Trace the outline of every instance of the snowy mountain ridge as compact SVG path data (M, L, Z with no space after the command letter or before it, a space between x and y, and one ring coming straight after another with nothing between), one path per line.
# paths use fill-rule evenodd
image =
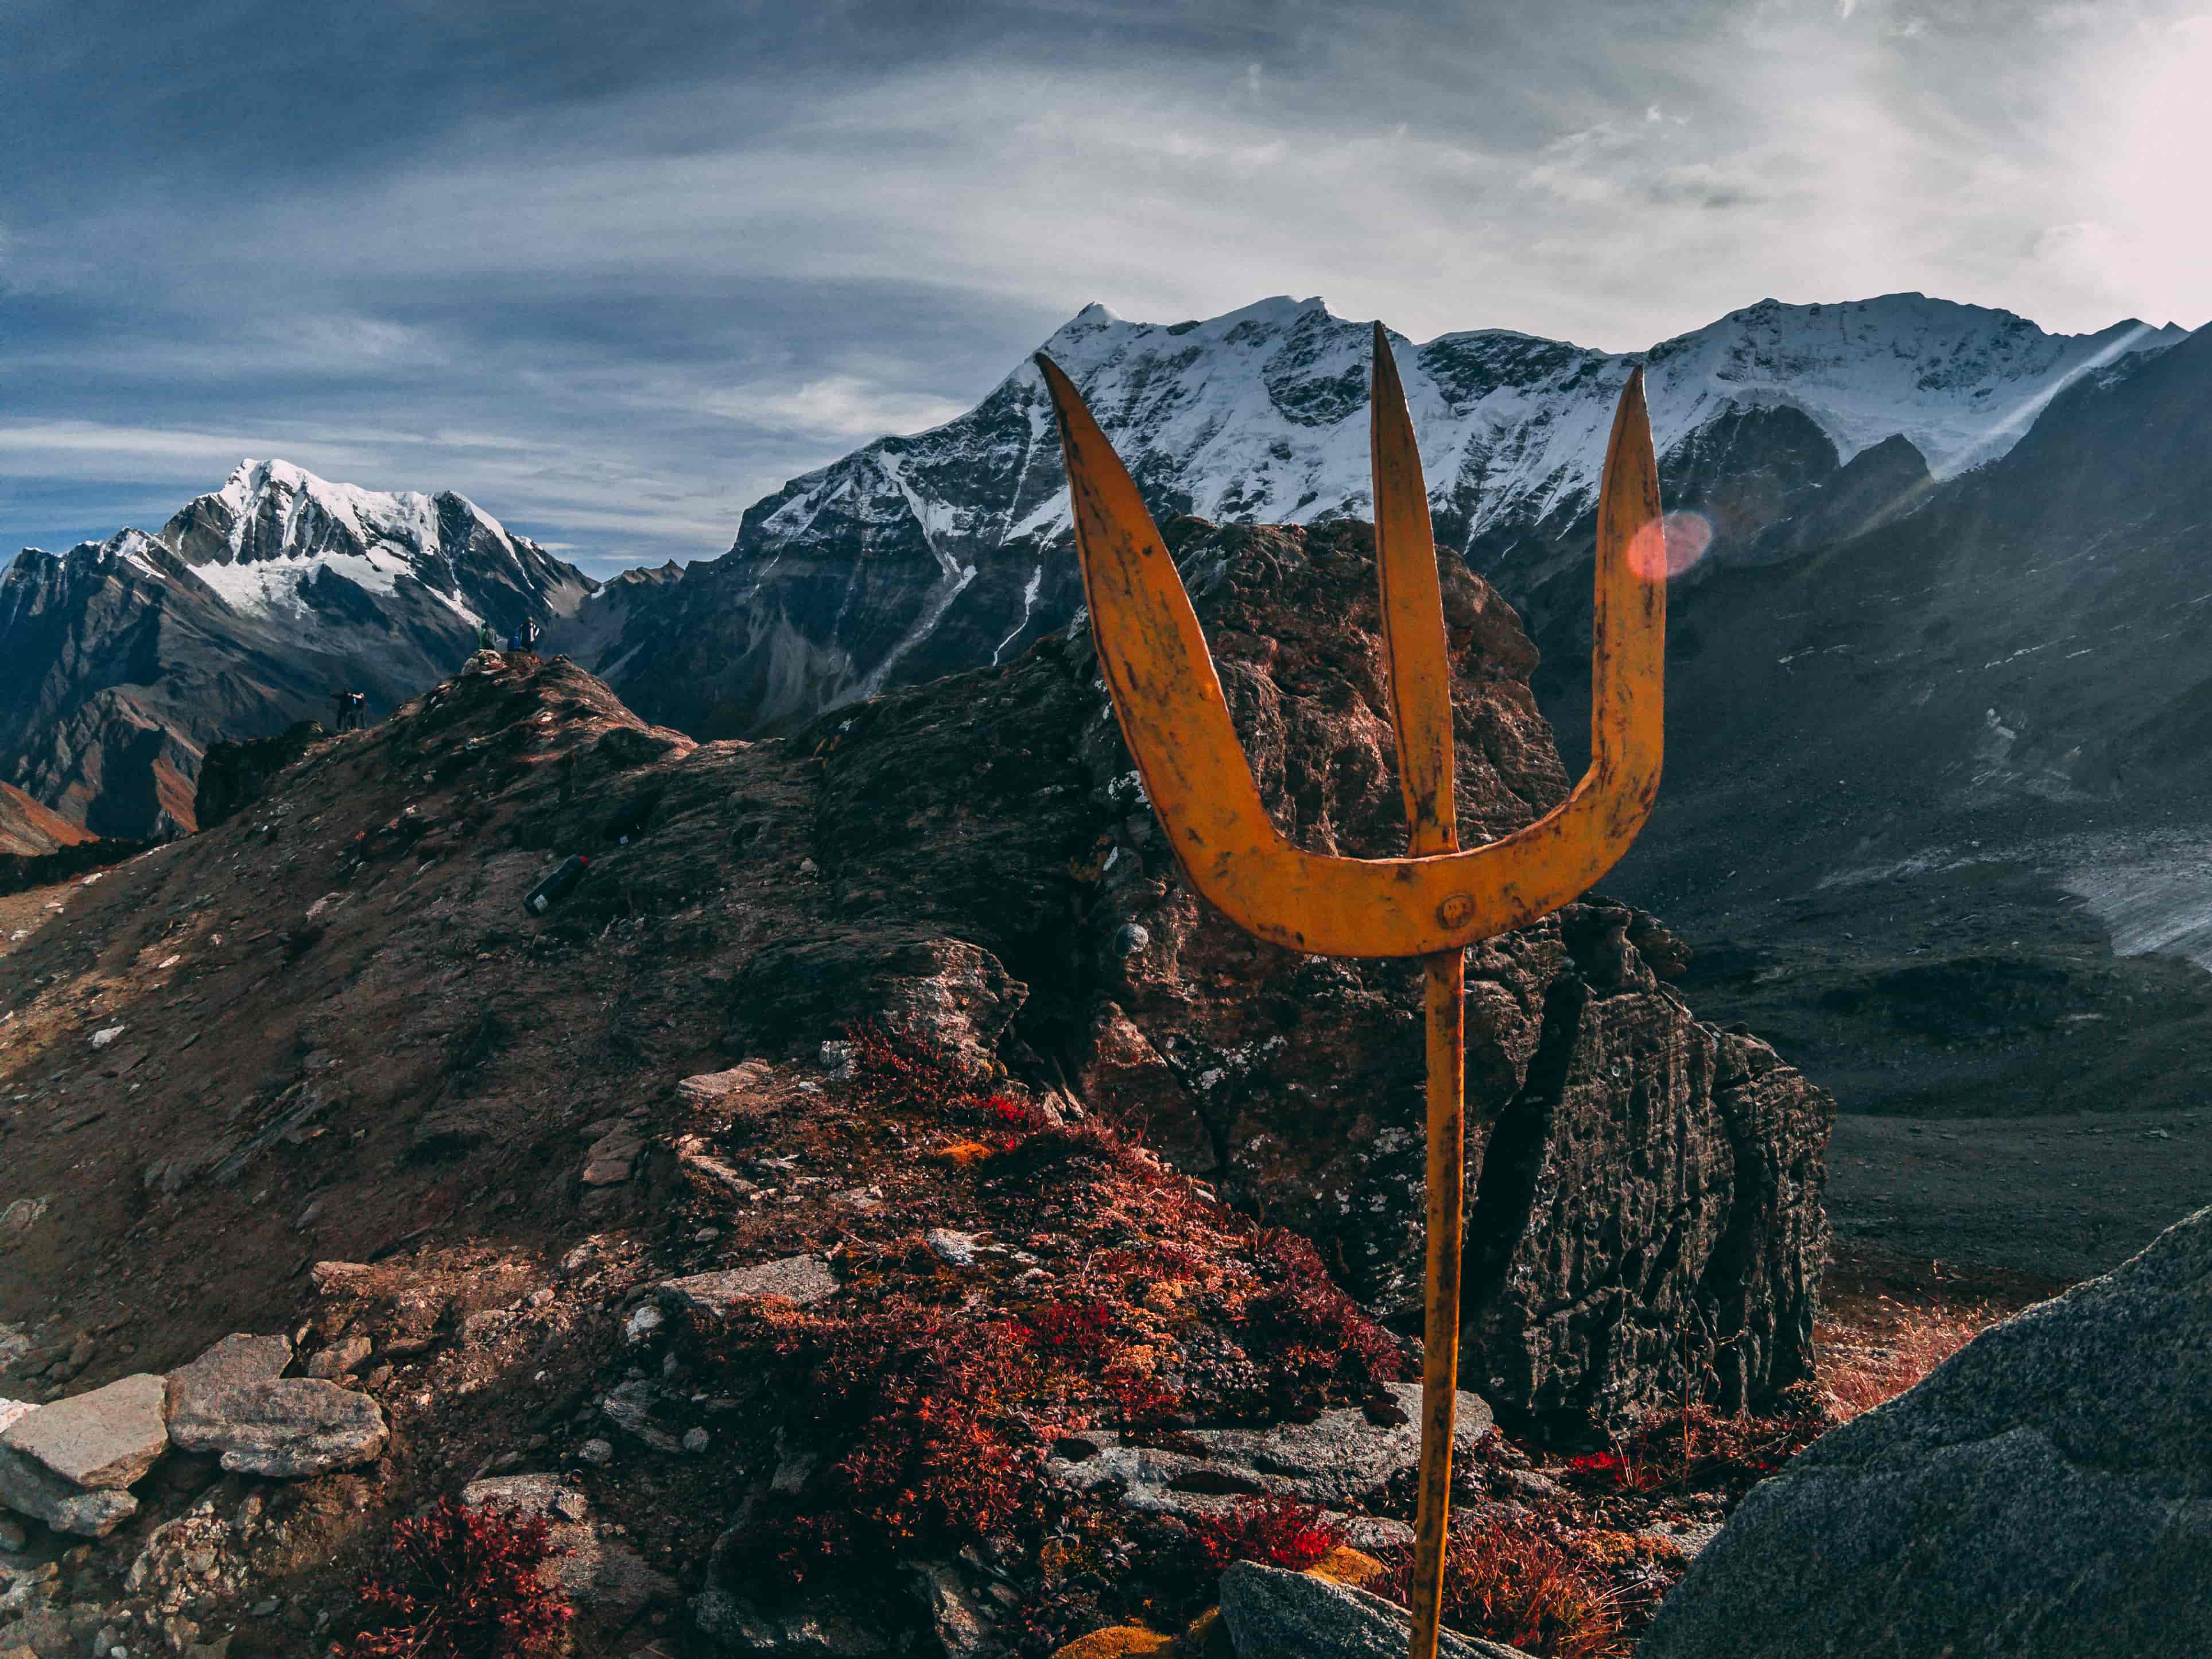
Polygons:
M2128 320L2091 336L2052 335L2011 313L1904 294L1832 305L1760 301L1643 352L1612 354L1499 329L1448 333L1420 344L1391 335L1439 517L1454 521L1463 549L1487 526L1514 518L1539 520L1590 497L1617 395L1632 366L1644 364L1656 446L1664 453L1728 410L1789 408L1809 416L1844 461L1895 434L1909 440L1939 479L2002 456L2057 392L2095 368L2176 343L2187 331ZM1367 509L1368 325L1336 317L1321 299L1277 296L1211 319L1167 325L1127 321L1094 303L1054 333L1041 349L1071 374L1142 485L1208 519L1300 523ZM1057 449L1039 374L1024 362L968 415L915 436L886 438L789 484L732 550L763 555L802 537L834 502L866 495L899 497L950 576L960 568L953 547L995 521L997 541L1050 540L1067 526L1065 496L1025 490L1026 452L1004 503L966 502L917 482L983 434ZM1028 418L1003 432L1001 404Z
M1616 399L1632 368L1642 363L1669 503L1707 513L1718 560L1755 556L1759 538L1861 459L1895 473L1901 458L1931 483L2002 457L2053 398L2084 376L2127 374L2186 334L2129 321L2089 336L2051 335L2014 313L1906 294L1832 305L1761 301L1640 353L1610 353L1499 329L1448 333L1422 343L1390 336L1423 453L1437 537L1521 605L1579 558ZM878 439L754 504L729 552L595 634L602 655L580 655L650 717L718 736L759 731L827 706L950 671L1007 661L1079 605L1057 437L1039 371L1024 361L965 415L923 433ZM1369 513L1369 325L1337 317L1322 300L1277 296L1212 319L1164 325L1127 321L1094 303L1054 332L1042 348L1077 383L1158 518L1188 512L1217 521L1303 523Z
M455 493L378 492L326 480L283 460L243 461L221 489L193 498L153 535L132 527L55 556L28 548L0 574L0 778L101 834L144 838L191 827L193 781L206 744L218 738L264 736L302 718L329 718L334 688L362 690L374 715L432 684L465 660L483 623L503 635L526 617L546 628L574 617L599 585Z

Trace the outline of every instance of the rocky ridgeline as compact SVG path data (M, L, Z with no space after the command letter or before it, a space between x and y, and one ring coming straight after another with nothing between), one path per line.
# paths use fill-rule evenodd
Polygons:
M1214 1593L1207 1541L1258 1503L1294 1500L1386 1557L1411 1518L1405 1400L1418 1298L1422 1104L1418 983L1404 965L1315 960L1250 941L1187 894L1133 781L1085 640L1050 636L1016 663L854 707L778 742L702 744L643 723L573 664L486 655L376 729L240 757L223 822L110 872L0 963L0 1390L68 1401L189 1362L231 1330L295 1330L312 1376L245 1384L259 1438L211 1453L181 1445L118 1487L143 1508L88 1545L33 1530L29 1555L52 1608L115 1610L153 1529L188 1520L207 1535L170 1612L244 1659L340 1632L386 1519L462 1490L576 1527L580 1652L632 1655L696 1634L720 1651L1025 1653L1138 1608ZM1809 1373L1828 1102L1759 1042L1700 1023L1666 982L1681 952L1656 919L1595 898L1470 954L1468 1384L1468 1513L1565 1499L1540 1464L1692 1389L1723 1407L1771 1403ZM1189 520L1172 526L1266 799L1302 842L1360 855L1403 845L1365 527L1223 532ZM1471 837L1505 834L1560 799L1568 784L1525 683L1534 655L1509 610L1476 580L1447 572L1463 823ZM269 1389L310 1382L372 1402L390 1437L373 1463L282 1480ZM912 1428L901 1377L977 1406L962 1477L909 1516L897 1493L853 1486ZM1698 1493L1607 1510L1603 1574L1647 1605L1718 1510ZM794 1603L757 1570L795 1551L835 1581ZM522 895L574 854L585 876L541 919Z

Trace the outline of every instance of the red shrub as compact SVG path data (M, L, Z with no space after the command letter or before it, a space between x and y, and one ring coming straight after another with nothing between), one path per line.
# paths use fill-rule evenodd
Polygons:
M994 1115L1001 1124L1017 1131L1031 1132L1048 1127L1048 1121L1041 1108L1032 1103L1018 1100L1005 1095L992 1095L983 1102L984 1108Z
M1261 1238L1255 1254L1261 1271L1272 1283L1246 1304L1239 1335L1244 1345L1267 1373L1271 1390L1283 1404L1306 1404L1334 1392L1372 1395L1383 1382L1404 1378L1408 1368L1402 1347L1330 1280L1312 1244L1291 1233L1274 1230Z
M1111 1331L1113 1321L1111 1310L1102 1303L1055 1301L1035 1311L1015 1328L1023 1339L1033 1346L1080 1361L1091 1361L1103 1358L1114 1345Z
M799 1505L764 1522L742 1547L747 1558L788 1585L802 1582L812 1566L831 1559L879 1559L913 1540L957 1544L985 1535L1005 1524L1023 1505L1041 1454L1006 1408L1037 1389L1037 1362L1013 1327L892 1297L868 1315L790 1316L774 1327L773 1353L788 1386L783 1394L805 1442L827 1449L832 1457Z
M550 1555L547 1522L541 1516L525 1521L443 1498L418 1517L399 1520L392 1528L386 1559L363 1577L357 1591L362 1626L344 1651L349 1659L539 1659L558 1652L573 1610L562 1591L540 1581L539 1570Z
M877 1022L866 1020L847 1028L855 1073L848 1088L859 1104L876 1109L905 1109L938 1112L976 1105L982 1079L942 1048L892 1030Z
M1201 1516L1190 1524L1210 1568L1218 1571L1240 1559L1299 1571L1313 1565L1345 1542L1345 1534L1318 1509L1278 1498L1260 1498L1226 1515Z
M1701 1404L1649 1412L1612 1450L1571 1459L1571 1470L1621 1489L1641 1492L1718 1492L1738 1497L1782 1466L1832 1425L1832 1419L1802 1393L1792 1408L1765 1415L1719 1413Z
M1615 1659L1630 1652L1630 1643L1621 1626L1617 1593L1597 1571L1553 1540L1534 1530L1495 1525L1455 1525L1445 1557L1443 1620L1453 1629L1520 1649L1541 1659ZM1409 1590L1411 1557L1400 1564L1387 1584L1372 1587L1403 1603Z

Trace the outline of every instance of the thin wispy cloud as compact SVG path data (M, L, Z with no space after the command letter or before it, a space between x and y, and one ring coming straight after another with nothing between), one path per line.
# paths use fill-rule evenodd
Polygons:
M933 425L964 408L1084 302L1169 321L1292 291L1419 336L1500 325L1617 349L1643 346L1761 297L1830 301L1909 288L2016 309L2049 327L2202 319L2204 220L2180 208L2207 131L2196 90L2212 67L2204 6L1870 0L1595 5L1553 17L1525 8L1279 5L666 6L641 15L550 3L444 14L371 3L313 20L261 0L143 8L87 0L24 8L0 116L0 541L67 542L217 483L241 455L274 453L368 486L457 489L597 568L720 552L749 501L872 435Z

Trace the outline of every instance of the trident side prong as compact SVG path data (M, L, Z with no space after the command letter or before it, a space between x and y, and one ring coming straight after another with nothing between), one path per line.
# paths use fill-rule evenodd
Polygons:
M1604 462L1598 508L1590 768L1564 803L1531 826L1473 850L1458 848L1450 668L1437 560L1415 435L1385 331L1375 327L1371 421L1377 579L1409 846L1407 858L1364 860L1316 854L1291 844L1274 827L1259 798L1186 590L1131 479L1068 378L1042 354L1036 359L1058 414L1093 638L1124 738L1170 845L1192 886L1248 932L1310 954L1426 957L1427 1097L1426 1315L1419 1505L1412 1597L1412 1659L1435 1659L1449 1513L1463 1224L1464 947L1534 920L1579 896L1619 860L1648 817L1661 775L1666 563L1656 475L1639 368L1622 391Z

